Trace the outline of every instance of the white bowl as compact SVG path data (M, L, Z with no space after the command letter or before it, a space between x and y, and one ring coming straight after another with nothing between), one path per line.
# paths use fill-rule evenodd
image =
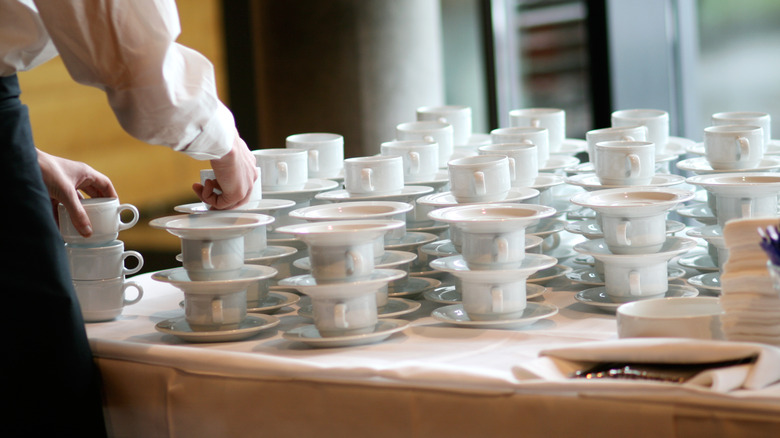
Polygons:
M717 297L677 297L675 298L662 298L636 301L619 306L617 310L617 320L618 334L620 338L645 337L664 337L706 339L724 339L724 334L721 326L720 317L723 313Z

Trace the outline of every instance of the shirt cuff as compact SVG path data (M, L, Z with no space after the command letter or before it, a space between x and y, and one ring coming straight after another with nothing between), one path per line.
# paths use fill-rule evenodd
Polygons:
M195 159L200 160L207 160L218 159L224 156L231 150L233 142L237 133L235 127L235 122L231 111L223 104L219 102L215 115L211 118L203 128L200 134L187 146L180 151Z

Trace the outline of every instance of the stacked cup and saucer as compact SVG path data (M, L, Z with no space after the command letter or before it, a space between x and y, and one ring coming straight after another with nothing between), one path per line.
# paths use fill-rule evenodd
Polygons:
M181 239L181 260L183 266L154 273L152 279L168 283L184 292L183 304L185 316L165 320L154 326L158 331L176 336L188 342L219 342L239 340L252 336L279 324L279 319L272 315L260 314L247 315L248 291L267 288L267 281L277 274L276 270L267 266L245 264L245 236L257 228L266 225L272 220L269 216L251 213L235 212L221 212L170 216L155 219L150 222L150 227L165 230Z
M397 319L378 319L377 295L386 294L386 288L389 283L408 275L404 270L375 268L377 257L377 243L387 233L404 226L404 221L375 219L315 222L290 225L278 228L278 232L294 235L308 246L311 273L280 280L279 285L293 288L310 297L314 323L297 327L282 334L286 339L306 344L313 347L336 347L360 345L379 342L408 327L409 321Z
M583 193L573 197L571 203L594 209L599 217L603 238L586 241L575 245L574 250L582 254L593 257L603 272L598 272L605 285L584 290L574 295L577 301L612 313L622 303L644 299L662 297L692 297L699 293L693 288L668 282L670 274L668 263L675 257L687 252L696 247L694 239L668 236L666 222L667 213L680 204L693 198L694 192L669 188L640 187L610 189Z
M84 320L88 322L110 321L121 315L124 306L136 303L143 297L143 289L139 284L126 280L126 276L137 272L143 267L143 257L137 251L125 251L123 241L117 240L119 231L131 228L137 223L139 216L137 208L130 204L120 204L117 198L89 198L80 200L91 222L93 232L90 237L82 237L73 225L68 212L62 204L58 204L59 224L60 232L65 242L65 247L72 279ZM134 299L126 299L125 294L128 288L133 288L137 291ZM125 263L128 258L135 259L135 266L129 269ZM122 221L122 212L129 212L133 216L127 221Z
M432 316L439 321L463 327L494 328L516 328L529 325L541 319L553 316L558 312L558 307L548 304L527 301L527 278L536 272L556 265L557 259L548 255L526 252L525 229L540 220L553 215L556 211L551 207L529 204L471 204L435 210L430 213L431 217L450 224L456 231L460 255L434 259L430 264L433 269L449 273L455 277L461 294L461 303L444 306L433 311Z
M412 266L419 256L415 252L392 249L398 242L402 242L406 233L406 227L402 226L389 231L375 242L375 267L381 269L400 269L408 274L389 283L388 288L377 295L377 301L380 318L393 317L413 312L420 307L420 303L408 299L440 285L440 281L430 278L409 276ZM291 215L309 222L353 220L397 220L405 223L406 214L413 208L411 204L393 201L354 201L340 203L319 205L293 211ZM310 257L295 260L294 265L300 269L311 272ZM299 314L307 316L311 314L310 307L301 302Z

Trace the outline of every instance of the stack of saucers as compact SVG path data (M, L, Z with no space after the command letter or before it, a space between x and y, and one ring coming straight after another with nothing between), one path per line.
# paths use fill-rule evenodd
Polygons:
M386 233L404 226L403 220L365 220L329 221L290 225L278 228L277 232L294 235L308 246L311 274L296 276L281 280L280 285L294 288L311 298L314 324L298 327L285 333L285 338L317 346L328 347L378 342L403 329L408 325L408 321L393 319L378 320L377 293L391 282L405 276L406 272L394 269L376 269L377 243Z
M458 279L463 303L443 307L434 311L433 317L454 325L506 328L522 326L557 313L557 307L542 303L528 302L526 298L526 281L531 274L556 264L558 259L542 254L526 253L525 229L541 219L553 215L556 210L546 206L517 204L474 204L436 210L430 213L432 218L448 223L457 231L459 255L435 259L431 263L432 268L452 274Z

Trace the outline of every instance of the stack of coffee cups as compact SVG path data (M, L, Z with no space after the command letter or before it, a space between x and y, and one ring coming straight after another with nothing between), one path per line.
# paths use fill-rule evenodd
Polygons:
M64 240L73 282L85 322L92 322L112 320L121 314L124 306L138 302L143 297L143 289L138 283L126 281L126 276L137 272L143 267L143 257L137 251L125 251L123 241L117 240L119 231L131 228L137 223L139 216L137 208L129 204L120 204L117 198L91 198L80 200L90 220L93 232L90 237L81 236L73 225L69 214L63 204L58 205L59 219L59 228ZM136 288L136 297L129 300L125 297L125 291L129 288ZM129 258L133 258L137 261L134 267L128 268L125 261ZM124 211L133 215L126 223L121 216Z

